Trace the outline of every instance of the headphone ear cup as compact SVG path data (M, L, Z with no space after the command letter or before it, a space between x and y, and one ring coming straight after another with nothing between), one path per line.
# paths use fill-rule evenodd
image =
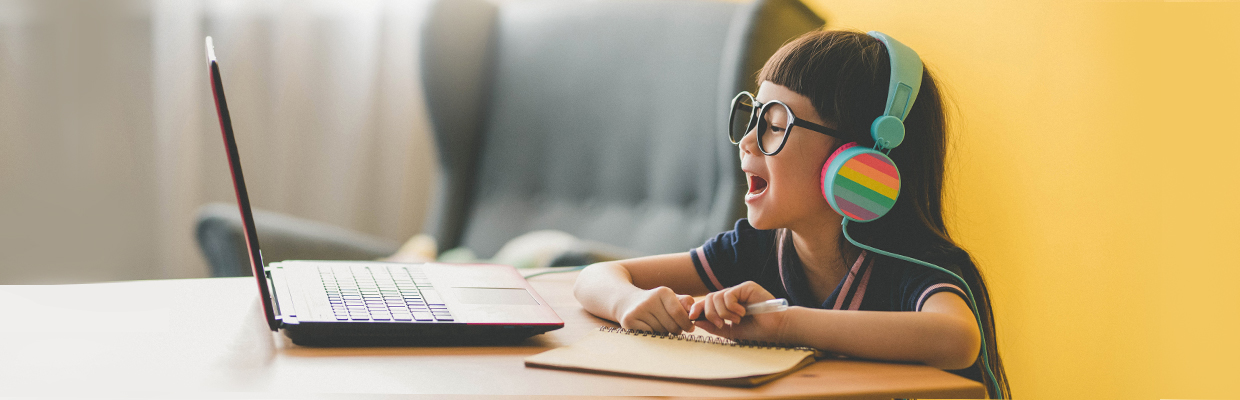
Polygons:
M894 206L900 190L900 174L895 164L886 154L867 148L858 146L853 142L840 147L828 160L821 171L821 189L825 199L836 212L850 220L858 222L869 222L883 216Z

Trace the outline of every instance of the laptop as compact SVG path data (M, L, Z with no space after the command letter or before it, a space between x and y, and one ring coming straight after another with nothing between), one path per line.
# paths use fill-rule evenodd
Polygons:
M564 327L563 322L514 267L505 265L424 263L420 264L367 261L286 261L264 266L221 79L211 37L206 37L206 49L212 89L244 229L244 236L268 325L274 331L280 330L297 345L319 346L458 345L511 344L534 335Z

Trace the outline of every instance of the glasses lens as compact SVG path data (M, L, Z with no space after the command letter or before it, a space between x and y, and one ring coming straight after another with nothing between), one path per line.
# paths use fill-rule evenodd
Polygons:
M729 121L729 139L734 144L739 143L746 133L752 129L754 111L754 98L747 93L742 93L733 100Z
M788 107L781 103L772 103L762 109L759 119L758 134L758 143L762 152L769 155L773 154L779 151L783 145L787 137L787 131L790 127L794 117Z

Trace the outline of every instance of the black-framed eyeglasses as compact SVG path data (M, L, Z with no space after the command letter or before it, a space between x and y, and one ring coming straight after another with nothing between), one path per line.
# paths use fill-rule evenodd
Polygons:
M745 135L756 129L758 146L761 152L768 156L773 156L779 153L786 143L790 135L788 131L793 127L800 127L845 140L849 140L841 132L818 124L796 118L791 109L781 101L775 100L765 103L759 103L750 92L742 91L732 100L729 121L728 133L730 142L737 146Z

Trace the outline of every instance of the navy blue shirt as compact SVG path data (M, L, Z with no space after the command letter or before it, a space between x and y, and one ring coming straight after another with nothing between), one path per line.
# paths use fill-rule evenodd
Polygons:
M791 305L823 309L881 311L920 311L926 299L937 292L951 292L967 300L956 279L931 268L880 255L863 252L853 264L849 272L821 304L816 299L791 239L786 230L761 230L753 228L746 219L739 219L732 230L722 233L689 252L699 276L708 289L713 292L748 281L756 282L777 298L786 298ZM960 275L960 269L955 263L959 261L945 255L925 254L907 254L907 256L931 263ZM977 381L981 380L980 369L971 368L953 372Z

